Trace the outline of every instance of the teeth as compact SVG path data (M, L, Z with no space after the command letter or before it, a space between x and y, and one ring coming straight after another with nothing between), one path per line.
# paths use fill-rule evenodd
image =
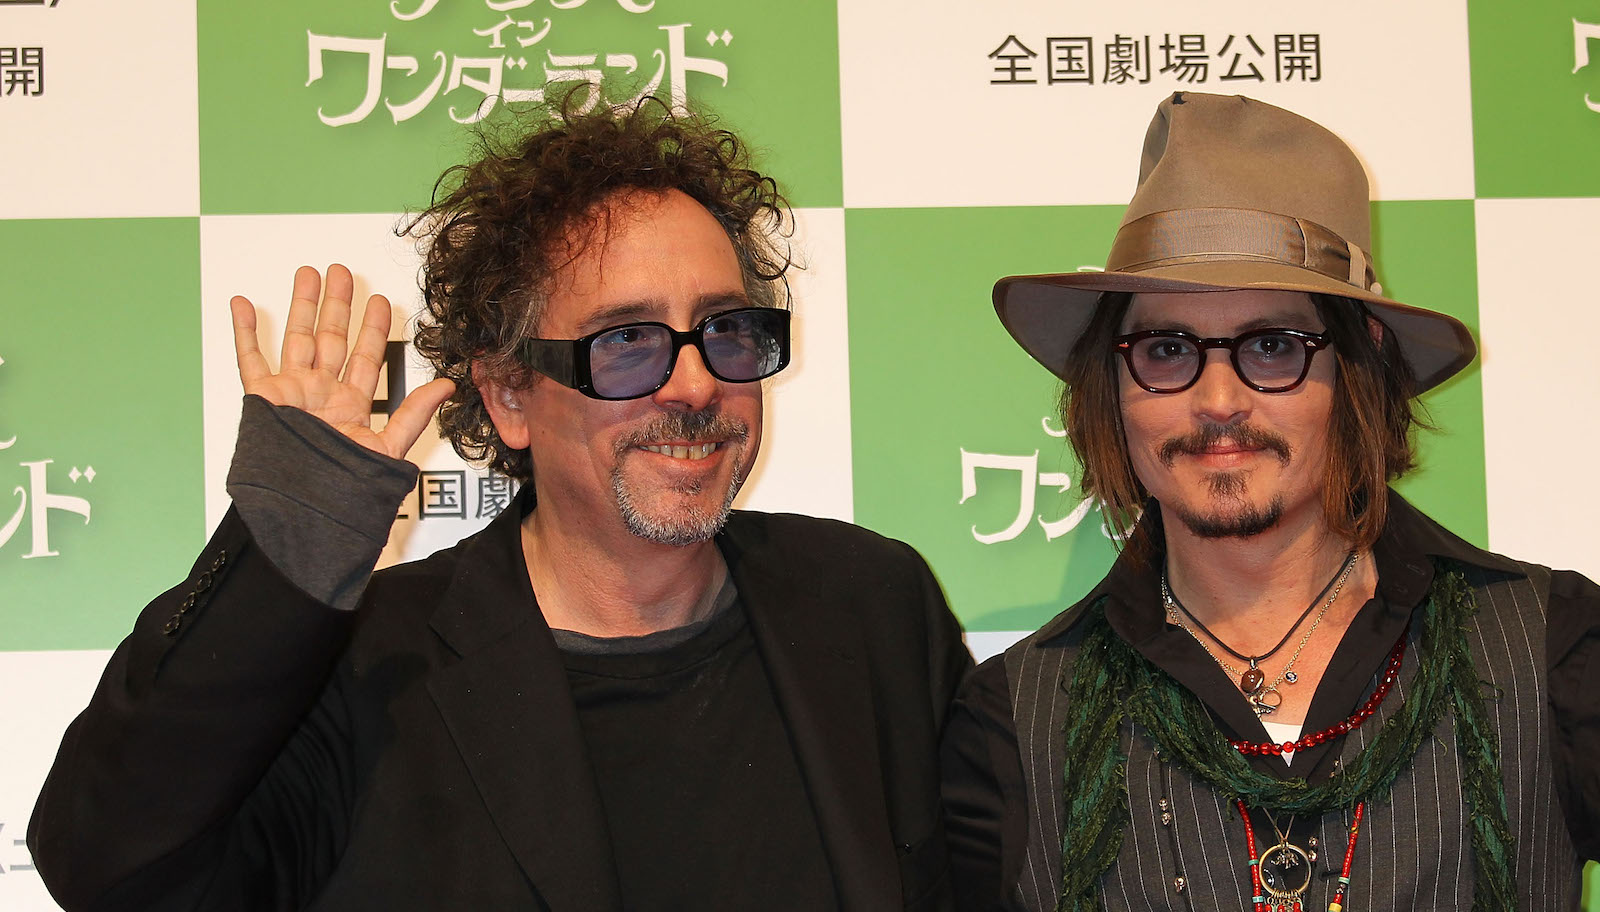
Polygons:
M707 457L718 448L719 443L715 442L704 443L704 444L685 446L651 445L641 446L640 449L665 455L679 459L699 460Z

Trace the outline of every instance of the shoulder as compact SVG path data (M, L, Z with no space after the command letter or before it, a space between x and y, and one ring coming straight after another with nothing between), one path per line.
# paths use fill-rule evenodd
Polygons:
M1600 617L1600 585L1585 575L1574 570L1553 570L1551 574L1550 592L1552 600L1558 599L1585 604L1590 611Z
M998 653L978 664L962 683L958 696L959 703L975 716L983 719L992 724L1001 719L1009 720L1011 708L1011 691L1007 669L1006 653Z
M1083 638L1084 621L1097 601L1104 597L1098 586L1094 591L1059 613L1031 634L1020 639L1000 654L993 657L990 661L1003 662L1007 667L1015 668L1022 664L1030 655L1059 654L1071 655L1075 653Z
M402 596L413 601L431 594L437 596L447 587L462 564L461 555L468 548L472 536L448 548L443 549L427 557L393 565L375 572L369 582L365 602L377 597L389 600Z
M520 541L517 523L497 520L490 525L425 558L397 564L373 573L359 606L361 632L368 640L398 635L410 639L427 627L440 605L448 601L458 601L470 594L474 602L489 599L499 603L517 601L526 587L525 571L520 568ZM506 604L485 605L485 610L502 611Z
M492 574L521 568L521 516L520 497L517 502L481 529L426 557L393 565L375 573L370 586L385 589L427 588L446 585L459 574L470 570L486 570Z
M938 651L960 651L962 665L970 665L958 626L931 567L910 545L843 521L786 514L772 514L742 511L733 515L717 541L746 603L763 611L803 612L811 618L848 618L873 641L898 648L923 642Z
M1426 572L1422 565L1429 559L1467 572L1474 585L1482 585L1514 578L1526 578L1541 590L1548 587L1552 572L1549 567L1485 549L1467 540L1390 489L1387 521L1374 550L1380 558L1388 554L1397 569L1422 575Z
M908 572L926 568L926 562L910 545L844 521L784 513L737 511L731 515L721 537L722 542L749 560L783 563L800 573L854 571L878 566L887 572Z

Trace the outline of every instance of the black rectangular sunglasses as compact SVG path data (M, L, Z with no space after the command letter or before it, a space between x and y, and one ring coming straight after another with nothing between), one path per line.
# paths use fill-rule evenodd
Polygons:
M608 327L574 340L528 338L520 343L516 356L527 366L561 384L598 400L626 400L646 396L663 387L671 376L682 346L693 345L711 374L723 382L751 382L774 375L788 364L790 357L790 311L774 308L748 307L711 314L689 331L680 332L661 322L640 322Z

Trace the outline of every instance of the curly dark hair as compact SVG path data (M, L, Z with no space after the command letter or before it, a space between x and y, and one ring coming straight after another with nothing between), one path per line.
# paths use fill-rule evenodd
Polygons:
M551 276L595 241L607 202L630 191L681 191L707 208L725 230L736 252L747 296L755 306L789 306L786 271L793 261L779 242L792 234L792 215L774 180L754 169L749 146L707 114L675 110L662 99L647 97L627 107L583 109L587 86L568 92L559 102L520 112L512 125L476 131L476 160L449 168L436 183L431 205L398 229L427 243L421 282L424 305L413 343L440 376L454 380L457 389L439 412L439 428L460 455L523 482L533 477L530 453L508 447L497 433L472 375L522 389L539 379L513 355L519 341L537 332Z

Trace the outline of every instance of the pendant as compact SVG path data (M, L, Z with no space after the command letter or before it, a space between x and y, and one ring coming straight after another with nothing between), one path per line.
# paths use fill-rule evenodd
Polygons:
M1282 703L1282 695L1275 689L1270 689L1259 693L1248 695L1247 699L1253 711L1259 716L1270 714ZM1269 696L1273 699L1268 700Z
M1312 867L1310 858L1304 850L1286 840L1265 850L1259 858L1259 868L1263 890L1269 899L1268 908L1289 909L1299 907L1302 897L1312 881Z
M1298 677L1297 673L1291 670L1284 673L1284 680L1291 685L1297 683Z
M1239 680L1239 687L1247 695L1254 696L1260 692L1265 682L1265 676L1263 672L1253 665L1242 674Z

